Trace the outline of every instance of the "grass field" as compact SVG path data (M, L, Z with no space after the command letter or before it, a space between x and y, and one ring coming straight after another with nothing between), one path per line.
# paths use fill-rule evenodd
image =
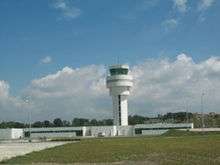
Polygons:
M135 161L150 162L153 164L177 165L178 164L189 164L196 165L194 164L205 165L213 164L220 165L220 134L216 133L208 134L188 133L184 133L176 131L171 131L165 135L156 137L143 137L121 138L112 138L92 139L88 139L82 140L77 143L71 143L53 148L31 153L24 156L16 157L1 163L14 164L47 163L71 163L80 162L78 163L87 162L87 163L108 162Z

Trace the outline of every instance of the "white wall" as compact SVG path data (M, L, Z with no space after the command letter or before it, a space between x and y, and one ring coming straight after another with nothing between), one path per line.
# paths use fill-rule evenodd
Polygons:
M118 104L119 100L118 102L118 96L116 95L114 96L112 96L113 106L113 124L115 125L119 125L119 117Z
M0 129L0 139L11 139L11 129Z
M24 133L23 129L19 129L13 128L11 130L11 138L14 139L20 139L24 137Z
M107 137L112 136L133 136L133 126L89 126L91 127L86 127L86 136L92 136L96 137L100 134L101 134Z
M128 124L128 107L127 100L127 96L121 95L121 125L123 126L127 126Z
M120 95L121 101L120 100L121 114L121 125L119 122L119 102L118 95L114 95L113 97L112 95L113 105L113 121L114 125L120 126L118 125L127 126L128 124L128 111L127 96L125 95Z
M19 139L24 137L23 130L23 129L7 128L9 129L0 129L0 139L4 140L9 139Z
M45 138L43 137L50 138L63 138L61 137L65 138L63 137L67 138L76 137L76 133L74 132L63 133L62 131L62 133L56 132L54 133L33 133L31 134L31 138Z
M134 126L119 126L117 127L118 133L118 135L121 136L133 136L134 134Z
M41 138L45 137L49 138L66 137L76 137L76 132L74 131L80 131L86 128L80 127L50 127L46 128L48 127L44 127L42 128L31 128L31 138ZM25 132L29 132L29 128L23 129L25 130Z
M169 130L142 130L142 135L160 135L168 131Z
M114 126L93 126L91 127L87 127L87 132L88 130L91 134L91 136L95 136L95 137L99 135L97 134L103 133L103 135L107 137L110 136L115 136L115 131Z

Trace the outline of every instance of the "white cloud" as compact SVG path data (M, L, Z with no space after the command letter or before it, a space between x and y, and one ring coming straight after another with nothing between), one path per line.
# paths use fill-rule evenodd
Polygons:
M42 117L42 114L47 117L51 119L57 117L67 118L70 119L74 117L80 116L87 117L100 117L102 118L111 116L111 104L105 84L105 71L103 66L90 65L85 67L73 69L69 67L65 67L61 70L54 74L49 75L32 81L30 87L26 90L26 94L30 95L32 101L38 111L33 112L39 117ZM109 100L108 106L103 106L106 105L106 100Z
M200 0L198 4L198 10L200 11L204 11L208 9L209 8L214 4L215 0Z
M26 114L25 112L26 108L24 102L20 99L16 97L10 95L9 90L10 90L10 86L9 85L6 81L0 80L0 114L0 121L19 120L24 120L25 114Z
M45 77L38 79L32 81L31 88L32 96L41 98L44 97L68 97L74 95L80 95L84 94L85 95L90 94L95 95L99 94L97 92L100 94L105 91L104 70L102 66L98 66L92 65L91 66L75 69L73 69L69 67L65 67L60 71L54 74L49 75ZM97 86L97 84L99 84L102 83L102 86Z
M149 113L173 111L184 110L184 102L189 102L192 108L192 111L200 112L200 102L199 102L202 91L205 91L207 95L205 103L206 111L213 111L220 112L219 106L220 106L218 99L220 96L220 58L212 57L205 61L196 64L191 57L182 54L178 55L176 60L172 62L167 59L153 60L148 60L140 65L135 66L133 69L133 73L135 76L135 85L133 90L132 101L132 108L138 109L139 113L144 113L144 111Z
M44 57L42 60L41 58L41 63L46 64L51 63L52 62L52 58L49 56Z
M71 2L72 1L64 0L54 0L52 6L55 9L61 12L62 13L62 17L68 19L74 19L80 16L82 12L79 8L75 7Z
M134 114L149 115L168 112L185 110L186 102L190 103L191 111L196 112L200 112L200 98L203 91L206 93L204 100L205 110L207 112L215 111L220 113L220 104L219 100L220 96L220 57L212 57L196 64L191 57L184 54L179 54L175 60L165 59L148 59L141 63L131 67L131 72L134 78L134 85L129 101L129 113ZM112 106L111 99L105 85L105 69L103 65L91 65L79 68L75 68L65 67L61 70L41 78L33 80L29 86L24 91L23 95L30 96L30 101L33 120L53 119L57 117L70 120L75 117L98 118L112 118ZM10 95L9 90L10 88L8 83L4 81L0 81L0 120L12 119L25 121L28 117L22 100L22 96L14 97Z
M173 0L173 7L179 11L179 12L183 13L187 12L188 8L187 5L187 1L189 0Z
M178 21L177 20L172 18L173 19L168 19L162 22L162 25L165 29L167 31L174 29L178 26Z
M0 97L3 98L4 96L4 98L8 97L9 90L9 86L7 82L3 81L0 81Z

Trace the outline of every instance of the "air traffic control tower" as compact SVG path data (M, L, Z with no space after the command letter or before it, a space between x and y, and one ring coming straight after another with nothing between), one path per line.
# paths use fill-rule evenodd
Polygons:
M106 84L110 91L110 96L112 96L113 106L113 124L117 126L127 126L128 124L128 107L127 98L130 94L130 90L133 85L132 78L132 77L133 76L129 75L129 66L127 65L113 65L109 67L109 73L107 77Z

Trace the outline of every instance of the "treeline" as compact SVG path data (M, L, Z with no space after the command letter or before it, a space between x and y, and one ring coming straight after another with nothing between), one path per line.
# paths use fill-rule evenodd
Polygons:
M31 123L31 127L39 128L40 127L60 127L85 126L99 126L103 125L105 126L109 125L113 125L113 120L111 119L107 119L99 120L93 119L91 120L83 118L74 118L71 122L66 120L63 120L59 118L57 118L52 121L47 120L43 121L37 121L33 123ZM11 122L1 122L0 124L0 128L25 128L29 127L29 123L25 123L17 122L9 121Z
M195 129L196 128L198 128L202 126L202 118L204 118L204 121L205 127L220 127L220 114L212 113L202 115L197 113L180 112L174 113L169 112L163 115L159 115L156 117L152 118L139 115L137 115L129 116L128 119L129 125L141 124L162 123L187 123L185 122L192 123L193 121ZM63 120L59 118L57 118L52 121L47 120L43 121L37 121L33 123L31 123L31 127L57 127L88 126L108 126L113 125L113 120L111 119L105 119L101 120L93 119L79 118L75 118L71 121ZM30 125L27 123L15 122L12 121L8 122L1 122L0 124L0 128L26 128Z

